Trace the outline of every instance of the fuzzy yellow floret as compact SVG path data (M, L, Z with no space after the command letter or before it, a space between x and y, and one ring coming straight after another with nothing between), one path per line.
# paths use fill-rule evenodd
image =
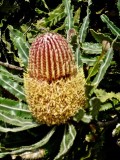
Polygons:
M84 75L82 69L80 69L78 73L74 76L69 77L71 78L61 79L53 82L49 84L48 82L44 81L39 81L35 79L30 77L29 74L24 74L24 85L27 101L30 109L34 117L40 122L47 124L47 125L62 124L64 123L77 113L80 108L85 106L85 87L84 89L85 81Z

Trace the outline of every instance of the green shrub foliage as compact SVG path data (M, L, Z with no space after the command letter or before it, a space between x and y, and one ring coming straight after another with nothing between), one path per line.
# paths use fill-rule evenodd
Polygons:
M119 159L120 145L120 79L120 28L119 24L120 14L120 0L112 1L107 0L98 2L94 0L78 0L74 1L70 0L55 1L41 0L34 1L30 0L24 0L20 1L14 0L2 0L0 3L0 49L1 47L0 54L0 158L4 159L8 156L9 159L16 159L18 156L22 159L33 159L56 160L60 159L67 160L81 160L96 159L98 160ZM37 123L28 108L25 96L23 84L23 74L26 70L28 62L29 48L35 37L39 34L49 31L56 32L63 35L69 42L74 52L77 66L83 67L86 80L86 98L87 100L86 109L80 109L78 113L65 124L63 125L48 126L44 124ZM71 35L71 30L74 31L74 35Z

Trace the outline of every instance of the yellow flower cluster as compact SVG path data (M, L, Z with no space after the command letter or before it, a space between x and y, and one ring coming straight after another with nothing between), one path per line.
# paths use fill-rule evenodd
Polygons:
M59 80L50 82L49 84L47 81L38 80L29 76L28 72L24 74L24 85L26 96L27 101L30 109L33 115L37 120L37 121L42 123L44 124L51 125L58 124L56 125L62 124L66 122L79 111L80 108L85 106L85 100L86 102L85 95L85 90L84 86L85 84L85 80L82 67L80 68L76 75L71 75L70 77L62 78Z

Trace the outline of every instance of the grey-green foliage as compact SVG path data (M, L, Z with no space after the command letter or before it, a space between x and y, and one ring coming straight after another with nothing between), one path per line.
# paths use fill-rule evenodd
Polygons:
M101 20L105 23L106 23L108 28L109 28L113 35L114 35L120 39L120 29L111 21L109 19L106 15L102 14L101 16Z
M120 100L119 93L113 93L115 92L108 93L102 90L97 90L98 85L103 79L106 73L108 68L111 64L113 56L113 50L114 46L120 47L119 41L113 41L112 37L104 33L100 33L96 32L92 29L90 31L97 41L97 43L90 42L86 42L86 37L88 33L90 21L90 16L91 12L90 8L92 4L92 0L85 1L79 0L75 3L79 2L86 3L86 15L84 19L80 19L80 15L81 9L79 5L77 9L78 10L74 11L74 6L71 0L64 0L54 9L50 11L50 9L44 0L42 2L47 11L41 10L38 5L35 9L35 11L39 16L44 15L42 18L38 18L36 22L34 22L31 31L27 30L29 26L26 24L22 24L19 29L15 29L12 25L8 25L9 34L12 45L7 40L4 33L2 39L6 47L7 51L13 55L15 60L15 56L17 53L17 61L21 67L22 67L26 70L28 59L29 45L28 41L31 42L29 37L35 35L32 33L39 33L38 29L43 28L51 30L51 27L55 33L61 31L68 33L70 29L75 29L76 33L74 38L76 38L74 43L72 43L77 61L78 67L81 62L85 64L90 68L88 73L88 77L86 83L86 88L90 91L85 91L89 93L86 94L88 102L84 109L80 109L74 117L67 123L59 126L53 127L46 126L47 130L44 136L40 136L40 139L37 138L37 142L32 144L21 145L14 147L14 144L9 140L10 145L13 145L8 148L4 147L4 143L8 140L6 136L0 141L1 148L0 159L7 155L16 155L21 156L21 153L24 153L28 151L32 151L37 149L42 148L46 149L50 145L49 153L47 158L51 158L50 155L55 150L53 159L57 160L58 159L66 158L67 153L73 154L69 152L72 146L74 145L76 138L80 137L79 140L82 139L82 143L79 143L79 148L75 148L74 154L78 152L84 148L85 153L84 155L80 155L79 159L86 159L90 158L92 154L92 150L88 142L86 146L86 141L85 136L90 134L94 134L94 132L90 130L91 128L92 120L97 121L98 116L100 112L104 112L112 109L113 107L111 101L118 104ZM19 77L19 73L14 72L14 70L10 71L4 68L5 67L0 67L0 87L9 93L11 97L5 97L1 93L0 102L0 130L2 134L7 134L7 136L11 135L15 133L16 137L15 141L18 137L21 138L19 134L29 133L34 139L42 133L39 132L45 132L44 125L36 122L36 121L32 116L27 104L24 91L23 82L23 78ZM114 36L119 38L119 28L112 22L109 19L106 15L101 15L101 20L103 21ZM112 43L112 44L108 51L102 56L103 49L101 43L104 39ZM115 131L115 135L119 134L119 126L116 126ZM61 127L63 132L56 136L57 129L61 131ZM1 28L6 20L2 19L0 25ZM98 136L96 127L95 129L95 136ZM24 29L25 27L25 32L21 32L20 29ZM120 111L119 105L115 110ZM118 1L117 5L119 11L119 0ZM11 49L13 46L15 53ZM84 130L84 135L81 134ZM28 0L26 2L30 3L30 1ZM37 129L41 127L39 131ZM57 139L59 137L62 139ZM86 125L90 123L90 125ZM89 133L85 133L89 131Z
M76 135L76 131L75 127L71 124L69 124L65 126L65 128L63 138L61 142L60 149L59 153L58 154L54 159L55 160L61 159L61 158L64 154L68 152L69 148L70 149L74 142Z
M91 10L90 12L90 7L92 3L92 0L88 0L87 13L86 17L85 17L81 26L79 32L80 43L83 43L84 42L86 37L89 24L90 20L89 17L90 19L90 14Z
M119 17L120 15L120 0L118 0L117 2L117 6L119 13Z
M15 29L11 26L9 24L8 28L10 31L10 36L12 41L14 45L17 49L18 51L18 55L20 60L19 61L21 66L23 66L27 67L28 59L28 54L29 46L29 42L28 44L25 38L24 34L19 31Z
M74 28L73 14L73 6L71 4L71 0L63 0L63 3L65 7L65 11L64 11L66 15L65 24L66 30L68 33L68 29L69 30L73 28Z

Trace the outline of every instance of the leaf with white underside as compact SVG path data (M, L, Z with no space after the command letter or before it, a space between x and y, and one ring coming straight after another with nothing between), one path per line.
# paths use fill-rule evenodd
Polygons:
M86 17L83 19L83 22L80 29L79 33L80 43L83 43L85 40L87 33L87 28L88 30L90 19L89 21L90 11L90 6L92 3L92 1L90 0L88 0L87 13Z
M5 112L3 111L8 112L9 112L9 114L17 116L21 116L23 119L23 117L27 119L33 118L32 117L31 113L28 109L28 106L24 103L20 101L17 101L1 97L0 98L0 111Z
M60 150L58 154L54 159L55 160L56 160L60 159L63 155L67 153L73 144L76 136L76 131L75 127L71 124L69 124L65 126L65 128L63 138L60 146Z
M13 149L12 148L10 152L6 152L0 153L0 158L4 157L6 155L10 155L8 154L12 155L26 152L27 151L31 151L41 147L47 143L53 135L55 131L56 127L55 127L51 129L45 137L42 138L44 139L42 139L36 143L28 146L24 146L17 148Z
M13 115L10 114L10 113L3 111L5 112L1 111L0 112L0 120L9 124L16 126L22 126L29 125L38 124L32 119L27 119L23 118Z
M1 74L0 75L0 85L12 94L19 99L24 100L25 100L25 96L24 92L23 87L16 82Z
M71 29L72 28L74 28L73 15L73 10L71 4L71 0L63 0L63 3L65 7L65 12L66 16L65 23L66 29L67 31Z
M111 21L109 19L106 15L102 14L101 17L102 21L106 23L107 25L107 26L116 37L117 35L120 40L120 29Z
M92 83L92 86L93 84L96 88L97 87L103 78L107 70L110 65L111 61L113 57L113 48L111 45L111 49L110 47L106 53L105 57L102 62L99 69L98 73L94 79Z
M94 55L98 54L101 54L102 50L102 45L99 43L92 43L84 42L86 43L82 43L81 48L84 54L96 54Z
M0 126L0 132L5 132L3 133L12 132L18 132L30 129L36 127L40 126L40 124L34 124L30 125L25 125L20 127L10 128L7 127L7 128Z
M27 67L28 61L29 46L29 45L25 38L24 33L20 32L19 30L15 29L10 25L9 24L8 28L10 31L10 37L13 42L14 46L18 49L18 55L21 61L22 61L22 65L26 67Z
M23 82L23 79L18 76L13 74L6 70L8 69L4 68L6 67L0 66L0 74L1 74L11 79L13 79L17 82Z

